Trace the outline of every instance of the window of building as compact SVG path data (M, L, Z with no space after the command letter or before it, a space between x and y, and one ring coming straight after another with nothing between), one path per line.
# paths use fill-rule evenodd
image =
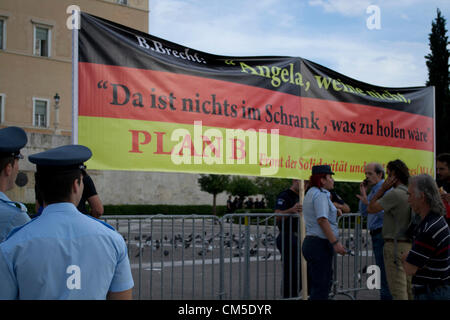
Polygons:
M6 24L4 19L0 18L0 50L4 50L6 46Z
M51 47L51 29L43 26L34 25L34 55L46 57L50 57Z
M5 101L5 95L0 93L0 123L3 123L4 121L4 117Z
M125 0L117 0L118 3L123 5L127 5L127 2L129 1Z
M49 125L49 101L50 100L33 98L33 126L38 127L47 128Z

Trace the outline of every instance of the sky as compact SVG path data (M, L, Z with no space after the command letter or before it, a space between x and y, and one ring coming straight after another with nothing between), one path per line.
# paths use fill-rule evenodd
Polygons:
M149 34L198 50L213 54L235 56L250 56L275 55L301 57L312 61L350 77L370 84L388 87L405 87L424 86L429 74L423 57L429 53L429 37L432 21L436 18L438 7L447 21L447 29L449 29L450 9L450 0L149 0Z

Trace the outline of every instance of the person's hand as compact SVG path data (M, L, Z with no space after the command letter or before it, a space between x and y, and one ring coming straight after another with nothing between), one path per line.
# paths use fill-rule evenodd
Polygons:
M337 208L337 217L339 217L343 215L343 213L341 209Z
M381 187L382 190L385 191L386 191L393 187L398 181L398 179L394 176L389 176L383 183Z
M343 255L345 255L347 252L346 248L339 242L337 242L334 246L333 244L333 248L336 253Z
M448 193L444 193L446 194L441 194L441 198L443 202L444 201L448 203L450 203L450 194Z
M407 260L406 259L409 253L409 251L404 253L403 253L401 257L401 261L403 262Z
M367 186L363 183L365 182L361 182L360 185L360 195L356 195L356 196L363 204L368 205L369 203L367 197Z
M298 213L302 212L302 206L298 201L290 210L291 213Z
M368 180L363 180L360 184L360 193L362 194L366 194L369 187L367 181Z

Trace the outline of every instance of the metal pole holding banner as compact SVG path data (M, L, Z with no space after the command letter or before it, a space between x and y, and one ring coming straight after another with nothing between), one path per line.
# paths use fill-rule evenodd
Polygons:
M433 177L436 181L436 105L435 98L436 100L435 91L435 86L432 86L433 96L433 124L434 134L433 132L434 137L433 158L433 164L434 168Z
M303 300L307 300L308 296L307 279L307 264L305 259L303 256L302 252L302 248L300 246L301 260L301 268L302 274L301 272L302 282L302 298ZM305 239L306 230L304 221L303 210L300 214L300 219L301 239L300 244L303 245L304 237ZM300 180L300 189L299 196L300 204L304 205L303 204L305 194L304 181L305 180Z
M73 26L72 31L72 127L71 144L78 144L78 57L78 28L80 24ZM76 10L72 10L72 14L76 16L76 20L80 21L80 11Z

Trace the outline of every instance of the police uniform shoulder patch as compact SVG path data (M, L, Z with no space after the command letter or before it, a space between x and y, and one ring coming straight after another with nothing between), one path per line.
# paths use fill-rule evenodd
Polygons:
M12 235L16 233L23 228L29 224L35 221L37 219L33 219L24 224L20 226L13 228L5 239L5 241L9 239Z
M114 231L116 231L115 228L110 225L102 220L96 218L89 215L85 215L88 217L102 224L108 228Z
M27 213L28 212L26 206L23 204L19 202L9 201L1 199L0 198L0 203L6 204L12 208L18 209L16 210L19 212L23 212Z

